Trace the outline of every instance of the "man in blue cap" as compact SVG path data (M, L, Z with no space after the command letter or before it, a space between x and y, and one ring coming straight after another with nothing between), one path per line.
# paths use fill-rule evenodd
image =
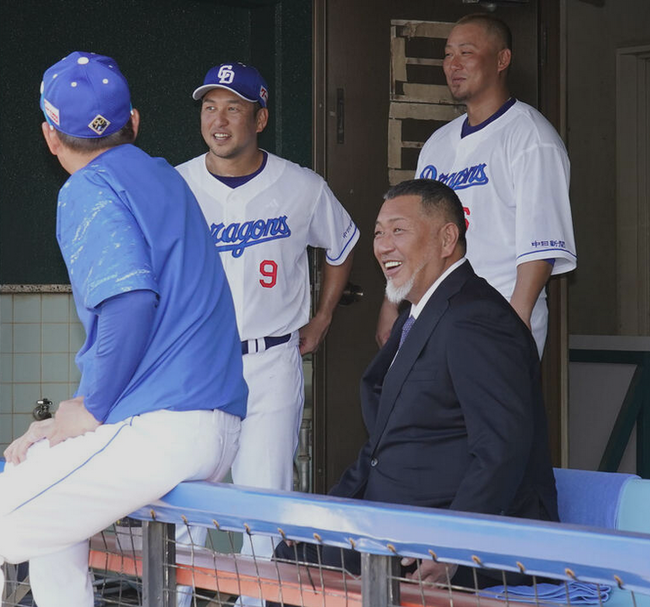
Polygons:
M231 470L235 484L285 490L293 488L293 464L304 399L301 355L315 351L324 339L350 273L353 249L359 237L359 230L323 179L312 171L258 148L258 138L269 118L269 87L256 68L234 62L217 65L208 71L202 84L193 93L193 99L201 101L201 132L209 151L177 167L197 198L209 226L215 247L219 252L232 292L244 359L244 376L249 387L248 414L242 425L240 449ZM326 249L318 304L311 319L307 246ZM266 538L253 538L255 556L271 556L271 542ZM248 540L243 551L252 552ZM201 538L198 529L193 539Z
M241 349L229 287L196 200L179 174L162 159L154 159L132 145L139 127L139 113L131 107L128 84L112 58L76 51L46 70L41 89L41 106L47 120L41 125L48 147L71 176L59 192L56 234L69 274L78 315L88 336L76 359L82 378L75 397L61 403L53 419L33 423L26 434L13 442L5 452L8 464L0 479L0 563L30 560L30 580L38 607L91 607L94 599L88 571L88 538L119 518L161 497L182 480L221 479L235 457L241 422L246 410L247 389L242 374Z

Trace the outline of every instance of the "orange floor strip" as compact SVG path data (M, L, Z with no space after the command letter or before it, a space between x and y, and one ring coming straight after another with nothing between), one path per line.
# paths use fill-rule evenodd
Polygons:
M255 562L242 556L235 560L232 556L213 554L209 557L210 565L206 566L207 555L203 554L194 560L194 566L179 563L176 573L177 583L229 595L242 595L307 607L361 607L361 580L348 575L344 581L342 572L320 569L314 565L309 567L266 561ZM447 589L437 588L420 589L417 584L401 583L401 607L448 607L451 603L455 607L503 607L504 603L497 600L483 597L479 599L470 592L453 591L453 597ZM142 559L137 556L132 557L114 553L90 550L90 566L95 569L137 577L142 577Z

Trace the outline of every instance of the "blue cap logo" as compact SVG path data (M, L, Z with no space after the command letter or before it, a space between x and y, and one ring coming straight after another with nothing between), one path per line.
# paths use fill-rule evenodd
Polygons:
M103 136L106 130L109 126L112 123L102 116L98 114L88 126L92 130L100 136Z
M232 65L223 65L218 68L217 77L219 84L228 84L232 83L234 79L235 73L232 68Z

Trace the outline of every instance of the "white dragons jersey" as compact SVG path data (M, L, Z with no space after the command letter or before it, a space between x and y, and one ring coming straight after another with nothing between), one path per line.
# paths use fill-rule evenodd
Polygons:
M482 276L509 301L515 286L517 265L528 261L554 259L552 274L566 273L576 267L576 254L569 198L570 165L564 144L553 127L536 109L518 100L506 112L479 130L461 138L464 115L437 130L424 145L419 156L416 177L434 179L446 184L456 191L464 207L467 229L467 256L478 275ZM541 354L546 333L546 293L543 289L530 321Z
M219 252L233 296L238 327L242 340L288 334L305 325L309 321L310 297L307 246L326 249L326 262L335 266L343 263L359 238L359 231L347 212L337 200L324 180L314 172L269 153L267 163L261 173L248 182L234 189L222 183L207 171L204 154L177 167L197 198L208 224L215 246Z
M564 273L576 268L576 253L568 192L570 167L564 144L552 126L536 109L517 100L511 108L485 127L461 139L461 131L465 116L460 117L437 130L424 145L418 160L416 177L435 179L446 184L456 191L464 207L467 229L467 255L477 274L483 277L509 300L514 290L517 264L535 260L554 259L553 275Z

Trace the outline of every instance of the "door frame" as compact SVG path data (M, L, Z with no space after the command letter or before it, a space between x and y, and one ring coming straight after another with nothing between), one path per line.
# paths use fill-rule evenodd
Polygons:
M327 0L312 0L312 13L313 17L312 28L313 53L312 62L313 68L312 87L313 91L312 112L312 169L327 180L327 106L326 102L327 86ZM314 492L324 494L330 488L326 486L327 441L321 429L327 428L326 367L327 338L325 339L318 351L312 355L313 384L312 389L313 404L312 417L312 486ZM312 274L312 301L316 300L321 280L320 272L321 256L318 251L313 257Z
M547 300L549 312L548 334L542 364L542 384L549 426L549 435L552 459L555 466L568 467L568 402L569 386L568 375L569 365L568 334L568 280L566 275L550 279L547 290ZM538 20L540 47L539 52L539 90L538 108L557 130L561 138L566 142L567 126L567 13L566 0L547 0L538 3Z
M567 467L568 461L568 284L566 276L551 279L548 288L549 325L545 352L542 363L542 381L548 419L552 458L555 466ZM539 53L539 66L538 107L556 129L562 138L566 138L567 106L566 66L567 50L567 15L566 0L546 0L538 3ZM328 0L312 0L313 12L312 34L313 44L313 80L312 165L315 171L327 179L328 175L327 150L327 8ZM326 482L327 441L320 429L327 427L326 361L327 343L326 339L319 351L313 355L313 396L312 467L313 491L324 494L328 489ZM319 259L314 259L314 294L317 295L320 279L317 268Z

